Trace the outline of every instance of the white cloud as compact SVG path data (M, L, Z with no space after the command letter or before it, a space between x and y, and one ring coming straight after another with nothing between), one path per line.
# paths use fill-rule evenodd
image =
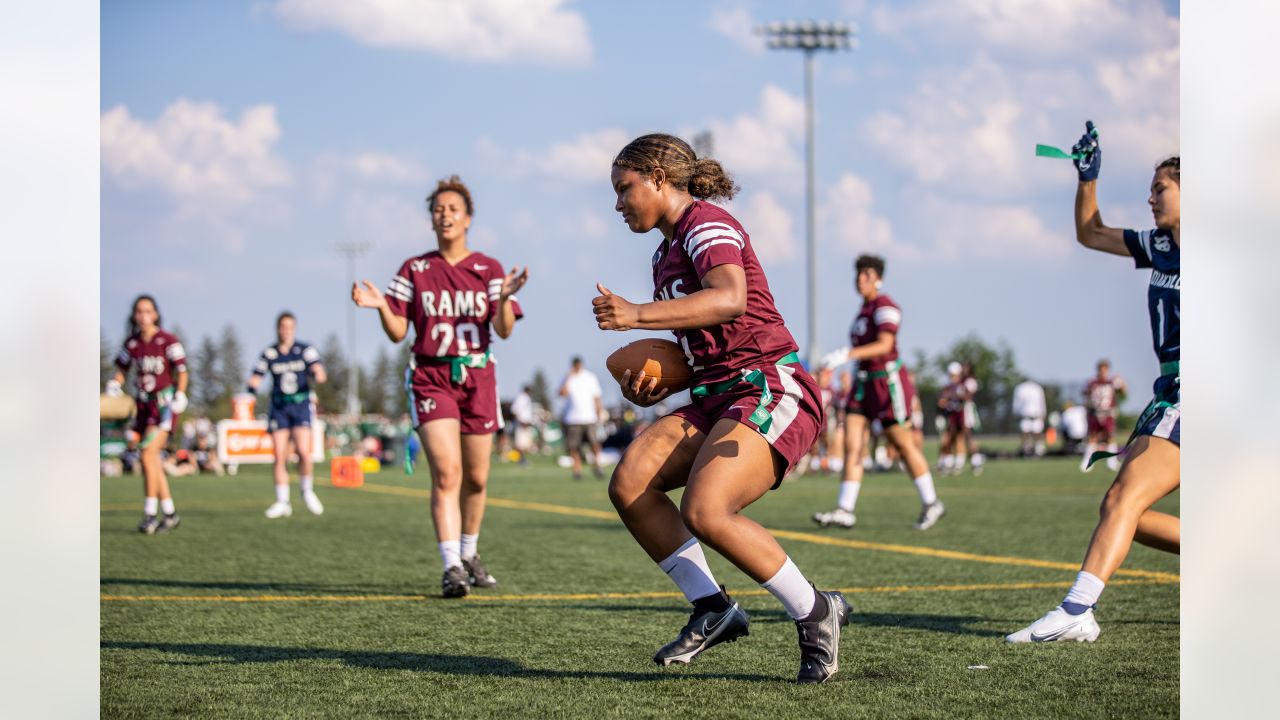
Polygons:
M783 262L792 260L796 255L798 246L791 215L770 192L763 191L752 193L736 200L729 209L740 221L750 237L751 243L759 259L764 262Z
M945 260L974 257L997 260L1025 259L1043 261L1062 259L1075 250L1075 239L1057 230L1050 230L1030 205L1011 203L990 203L956 202L941 197L927 196L917 201L921 217L928 218L935 240L928 254L935 259Z
M357 191L347 197L344 212L344 223L351 237L373 241L380 249L399 248L412 251L436 243L423 204L412 202L403 195L372 193Z
M621 129L605 129L581 134L571 140L555 143L545 149L508 151L486 137L479 138L476 151L489 162L514 175L543 175L563 180L607 184L612 161L618 152L633 138Z
M378 0L374 2L354 2L350 0L280 0L273 10L288 26L301 30L329 30L341 32L364 44L376 47L431 52L450 57L489 62L528 61L556 64L582 64L591 60L592 50L587 23L580 13L564 9L565 0L487 0L483 2L457 2L450 0Z
M743 8L726 9L722 8L712 11L709 27L717 33L731 40L740 47L749 52L758 53L765 51L765 43L763 37L754 31L754 25L750 12Z
M224 204L243 204L258 198L263 191L290 184L290 175L284 160L275 153L275 146L281 135L274 106L265 104L244 109L238 122L227 119L217 104L179 99L166 108L154 122L133 118L126 106L118 105L103 114L100 121L102 165L105 171L122 186L130 188L155 188L193 205Z
M803 168L795 145L802 139L804 124L804 106L802 100L773 85L766 85L761 93L757 113L740 115L730 120L713 120L708 124L714 136L714 154L732 173L755 174L798 173Z
M319 198L324 199L331 195L343 179L353 180L364 185L375 183L404 184L422 184L427 178L427 172L420 164L393 154L371 150L365 150L349 154L323 153L314 160L309 177L310 183Z
M919 257L919 249L912 245L896 242L890 220L873 212L874 195L870 182L851 173L844 173L834 186L827 191L819 209L821 237L834 239L841 249L852 254L869 252L907 259Z

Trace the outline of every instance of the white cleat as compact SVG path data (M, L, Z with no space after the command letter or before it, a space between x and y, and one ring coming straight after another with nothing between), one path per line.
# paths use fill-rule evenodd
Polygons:
M945 505L939 500L935 500L934 502L922 508L920 516L913 527L918 530L926 530L932 527L942 518L945 513Z
M324 507L317 495L313 492L306 493L303 493L303 500L308 510L315 515L321 515L324 511Z
M853 527L856 522L856 517L854 513L838 507L832 511L815 513L812 517L813 521L823 527L834 525L840 527L848 529Z
M275 502L264 513L267 518L272 519L277 519L283 517L290 517L292 513L291 505L288 503Z
M1054 642L1095 642L1100 633L1100 628L1094 616L1092 608L1079 615L1072 615L1059 606L1025 628L1005 637L1007 643L1031 643Z

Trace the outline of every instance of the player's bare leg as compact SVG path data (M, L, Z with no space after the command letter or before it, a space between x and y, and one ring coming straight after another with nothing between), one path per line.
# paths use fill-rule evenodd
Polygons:
M292 512L290 501L289 477L287 463L290 446L290 430L286 428L272 431L273 471L275 502L264 512L267 518L274 519L291 516Z
M895 446L903 457L905 466L919 494L922 506L921 513L915 525L916 529L925 530L933 526L945 513L945 507L937 496L928 463L922 452L916 447L912 434L912 429L908 424L898 423L885 428L885 434L891 444Z
M589 446L592 453L592 465L593 475L598 479L603 479L601 460L602 445L595 433L595 427L593 427L588 436Z
M786 468L783 459L755 428L727 418L718 420L696 456L681 506L681 516L691 531L776 597L797 625L801 654L799 682L823 682L838 669L840 629L847 624L851 609L840 593L817 591L767 530L740 512L768 492Z
M461 525L460 544L460 556L470 582L473 586L490 587L497 585L497 581L478 558L478 542L485 509L487 494L487 485L492 459L493 433L463 434L461 438L462 477L460 492Z
M845 414L844 449L844 460L841 472L842 478L836 508L830 511L815 513L812 517L813 521L824 527L833 525L850 529L856 523L855 509L864 473L862 458L865 447L868 424L867 418L860 414L848 412Z
M148 534L167 531L177 526L178 520L165 472L161 455L169 437L169 433L154 426L146 427L143 437L146 446L141 449L140 462L142 466L144 482L144 518L138 527L139 531Z
M1147 510L1139 519L1134 538L1135 541L1147 546L1175 554L1180 554L1180 521L1178 517L1152 510Z
M444 418L423 423L418 429L424 452L427 458L432 478L431 508L434 527L444 569L442 588L444 597L460 597L468 594L470 583L461 560L461 518L460 497L462 481L462 457L459 420L451 418Z
M609 486L610 498L625 526L651 559L660 563L693 537L680 518L680 512L667 493L686 484L694 459L705 438L694 426L678 416L668 415L657 420L629 445L613 473Z
M306 506L311 513L318 515L324 513L324 508L314 490L313 463L311 454L313 450L311 428L306 426L298 426L291 429L294 446L299 458L300 492Z
M1091 539L1081 570L1095 576L1105 583L1125 559L1137 532L1140 520L1150 509L1154 503L1178 488L1180 483L1179 446L1165 439L1141 435L1131 445L1119 474L1104 498L1100 508L1101 519Z

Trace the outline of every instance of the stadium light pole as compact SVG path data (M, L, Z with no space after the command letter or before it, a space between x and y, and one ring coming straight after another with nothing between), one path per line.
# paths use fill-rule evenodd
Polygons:
M814 53L821 51L851 50L856 47L856 27L849 22L809 21L773 22L756 27L757 33L765 35L769 49L804 51L806 165L806 223L808 342L806 359L812 369L819 356L817 306L817 260L815 230L815 168L813 61Z
M361 407L358 393L359 383L356 332L356 309L354 303L348 303L348 375L347 414L355 418L359 418ZM335 249L346 258L349 281L353 286L356 282L355 260L369 251L370 246L369 242L340 242L335 245Z

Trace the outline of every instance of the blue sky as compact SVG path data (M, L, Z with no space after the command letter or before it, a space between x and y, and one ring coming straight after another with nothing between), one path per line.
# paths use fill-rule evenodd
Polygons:
M102 315L107 336L118 341L130 299L143 290L157 295L165 315L193 340L232 322L250 349L271 341L273 316L285 306L299 314L301 337L316 342L346 327L349 286L336 242L370 242L357 273L383 286L403 259L435 246L421 201L436 179L457 172L471 185L477 203L471 245L511 265L530 265L531 281L521 296L528 318L497 350L506 397L539 366L555 378L575 353L603 375L603 357L636 336L596 331L588 308L596 280L635 300L651 295L648 258L660 237L632 235L613 211L607 162L627 139L647 131L714 132L716 154L743 187L731 207L753 238L784 316L803 349L805 337L802 73L799 54L765 51L749 28L770 20L821 17L859 25L859 49L817 59L820 344L825 351L843 344L858 304L851 287L850 260L861 251L887 257L886 290L905 308L901 347L936 352L968 332L1011 343L1024 370L1046 380L1080 380L1104 354L1137 389L1156 375L1144 307L1145 277L1126 261L1076 247L1071 224L1075 174L1067 162L1033 158L1036 141L1069 147L1089 118L1100 126L1105 159L1099 200L1108 225L1147 227L1146 190L1154 161L1179 150L1179 23L1177 3L1025 0L885 2L384 2L375 7L336 0L282 0L278 2L110 3L101 13ZM368 360L385 341L372 312L359 315L360 356Z

